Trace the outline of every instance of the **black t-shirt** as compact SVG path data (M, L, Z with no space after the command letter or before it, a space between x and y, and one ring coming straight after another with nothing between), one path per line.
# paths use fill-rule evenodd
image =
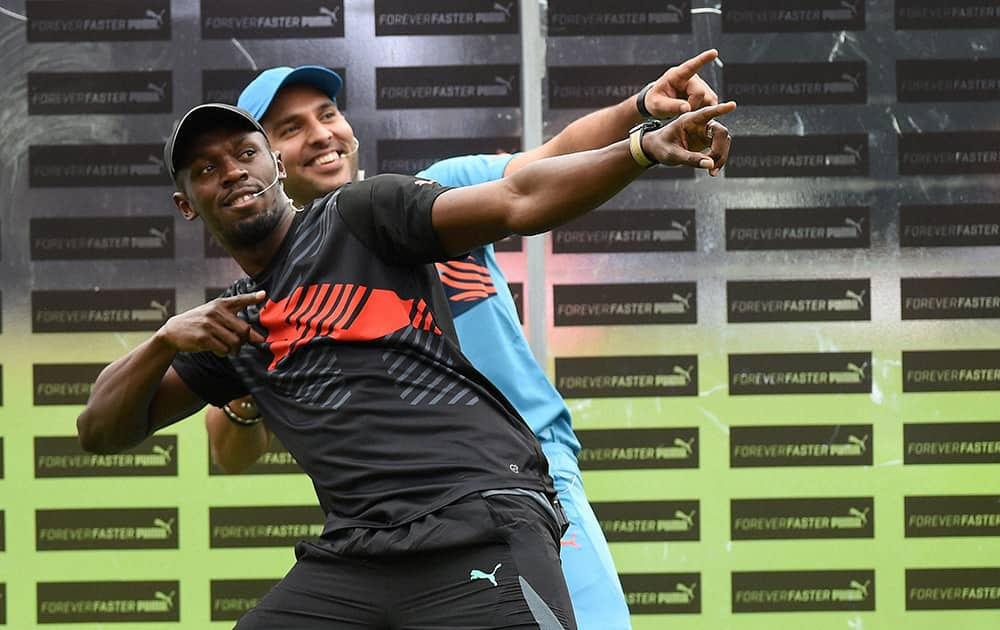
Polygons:
M414 520L468 494L486 489L520 487L554 494L545 459L533 434L508 401L460 352L446 298L432 262L447 259L431 223L431 205L445 187L413 177L384 175L344 186L298 213L278 253L260 275L235 282L228 295L266 289L266 302L240 313L268 340L259 346L244 345L236 357L218 357L211 353L179 354L172 365L192 390L215 406L248 393L253 395L269 426L311 478L326 517L326 533L349 527L393 527Z

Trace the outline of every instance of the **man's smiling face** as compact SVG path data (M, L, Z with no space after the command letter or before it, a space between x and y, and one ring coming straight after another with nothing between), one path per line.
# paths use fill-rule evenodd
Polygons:
M251 246L268 236L280 220L284 206L278 202L280 187L273 187L263 195L256 195L284 173L280 163L271 156L266 138L257 131L221 128L204 131L191 140L182 171L183 191L175 195L175 202L186 218L201 217L209 231L222 243L240 247Z
M350 125L329 96L313 86L305 84L291 84L284 87L278 92L261 121L275 150L279 151L288 174L284 184L287 193L298 205L304 205L355 179L358 166L357 141Z

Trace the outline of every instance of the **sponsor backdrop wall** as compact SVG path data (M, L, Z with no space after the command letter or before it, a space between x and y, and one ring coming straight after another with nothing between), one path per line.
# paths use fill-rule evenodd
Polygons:
M341 102L362 141L361 163L368 172L412 172L448 155L519 149L524 64L544 64L544 133L547 137L579 115L633 94L666 67L706 47L719 47L725 60L703 74L742 108L727 121L737 136L725 175L716 180L681 169L655 168L600 210L547 237L543 274L526 264L521 240L505 241L501 258L517 293L544 282L544 299L522 305L529 322L544 318L549 372L570 403L580 433L585 481L615 556L637 628L995 628L1000 622L1000 330L1000 274L993 268L1000 239L1000 122L1000 10L992 0L738 0L682 2L549 0L532 32L542 31L545 49L521 55L521 5L487 0L284 0L5 0L0 8L0 204L0 625L12 627L226 628L291 566L293 541L317 534L322 520L309 483L278 446L243 476L225 476L210 465L201 419L192 419L119 456L89 456L78 451L74 420L98 371L173 315L212 297L238 273L199 225L182 222L171 205L160 149L174 117L201 100L231 101L259 68L315 62L338 69L347 81Z

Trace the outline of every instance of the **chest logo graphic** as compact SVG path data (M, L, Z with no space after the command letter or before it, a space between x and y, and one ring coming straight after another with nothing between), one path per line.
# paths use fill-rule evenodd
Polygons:
M496 294L496 289L484 260L478 260L471 255L460 261L450 261L436 265L441 280L446 290L450 302L477 302L488 298Z
M268 301L260 313L259 321L267 330L266 343L273 356L269 371L274 370L285 358L317 338L327 338L347 342L371 341L382 338L407 326L441 335L441 331L436 325L432 314L423 299L403 299L391 290L369 288L352 284L324 284L297 287L289 296L277 301Z
M477 569L473 569L470 573L470 581L473 581L483 579L488 580L495 588L498 584L495 575L497 571L503 564L498 563L491 573L486 573Z

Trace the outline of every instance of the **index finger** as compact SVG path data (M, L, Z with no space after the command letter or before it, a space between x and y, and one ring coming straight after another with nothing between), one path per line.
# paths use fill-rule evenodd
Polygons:
M703 67L717 58L719 54L716 49L709 49L686 61L676 67L678 74L678 78L685 80L689 80Z
M698 124L706 124L716 117L729 113L735 110L737 106L733 100L727 102L701 108L689 114L691 122Z
M260 290L253 293L243 294L223 298L219 298L223 301L224 306L234 312L251 305L258 304L266 298L266 291Z

